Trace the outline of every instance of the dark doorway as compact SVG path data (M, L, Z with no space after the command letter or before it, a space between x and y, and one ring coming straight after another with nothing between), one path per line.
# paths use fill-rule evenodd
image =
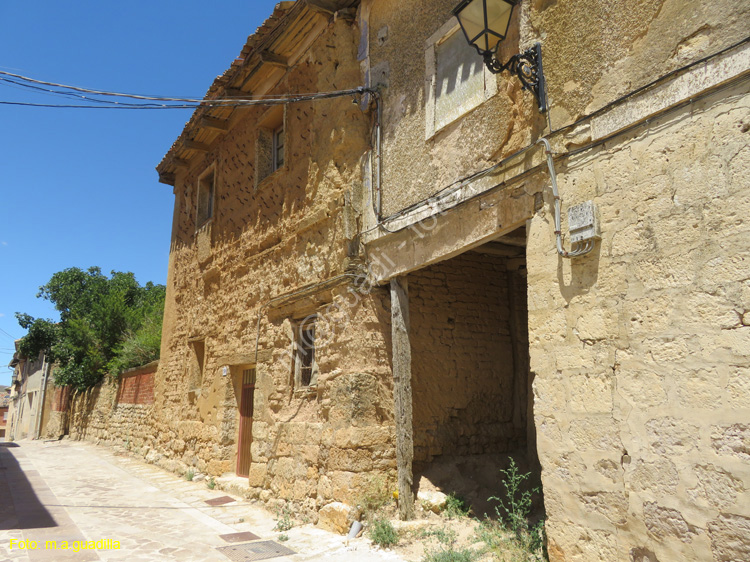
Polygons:
M501 469L507 469L512 458L523 472L533 472L532 480L538 485L540 471L536 454L529 357L525 228L447 260L409 274L409 300L411 319L414 462L414 483L421 489L435 489L461 497L471 506L476 517L494 513L494 505L487 498L503 493Z

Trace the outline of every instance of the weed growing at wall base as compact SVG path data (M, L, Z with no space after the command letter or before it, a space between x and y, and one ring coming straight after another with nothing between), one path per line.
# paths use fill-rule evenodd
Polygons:
M504 477L502 483L505 490L505 499L493 496L488 500L499 502L495 509L498 521L486 519L481 523L478 532L479 538L488 545L489 549L503 561L512 562L540 562L548 560L546 550L546 539L544 521L539 521L535 526L529 523L533 495L539 493L539 489L524 490L523 485L529 478L531 473L520 473L515 461L511 457L509 468L500 470Z
M456 531L445 528L443 529L435 529L424 533L422 537L431 537L436 539L438 543L437 547L427 549L425 554L422 559L422 562L472 562L478 558L481 552L467 547L457 547L458 537Z
M389 519L377 518L372 521L369 533L373 543L382 547L385 548L396 545L399 539L398 534Z
M291 506L287 503L282 507L277 509L277 520L276 524L273 529L275 531L285 532L288 531L294 527L294 523L292 519L293 512Z

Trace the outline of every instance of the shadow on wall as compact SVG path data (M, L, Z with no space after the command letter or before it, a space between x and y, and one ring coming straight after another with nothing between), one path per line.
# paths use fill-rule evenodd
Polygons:
M558 256L557 277L561 295L565 300L568 305L573 298L587 294L591 288L595 286L598 280L598 276L602 244L597 241L593 250L587 255L569 260ZM570 261L570 271L569 278L566 282L565 267L565 261Z

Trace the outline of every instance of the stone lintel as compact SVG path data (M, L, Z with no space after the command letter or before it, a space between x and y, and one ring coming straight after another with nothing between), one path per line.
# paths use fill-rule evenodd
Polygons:
M395 277L437 262L445 260L506 234L522 226L535 214L536 192L543 189L545 185L541 184L533 189L527 184L493 191L414 224L396 233L386 235L371 241L367 245L372 274L378 283L384 283ZM546 179L546 175L539 173L540 179Z

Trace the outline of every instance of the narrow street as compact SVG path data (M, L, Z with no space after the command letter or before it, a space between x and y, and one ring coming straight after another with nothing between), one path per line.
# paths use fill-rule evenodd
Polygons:
M372 550L368 540L360 538L347 542L346 538L307 525L287 531L288 541L278 542L279 533L272 530L276 522L267 511L217 489L209 490L205 482L189 482L159 468L89 443L64 440L52 442L24 441L17 443L0 443L0 561L77 561L110 560L149 561L159 560L240 562L272 559L282 561L325 560L332 562L364 561L371 562L402 560L395 553ZM205 501L224 497L225 504L212 506ZM255 535L225 536L243 532Z

